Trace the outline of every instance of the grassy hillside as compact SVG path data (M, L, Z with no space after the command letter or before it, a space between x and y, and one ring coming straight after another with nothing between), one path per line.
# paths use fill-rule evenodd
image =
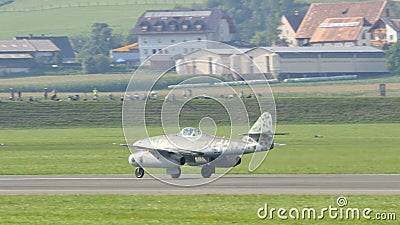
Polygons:
M107 23L114 29L114 33L128 34L130 30L134 27L137 18L147 9L171 9L177 6L190 7L194 5L203 3L206 0L128 0L124 1L112 0L98 0L94 1L86 0L62 0L49 0L45 1L31 0L16 0L16 2L0 7L0 21L8 21L0 24L0 39L10 39L19 35L26 35L30 34L63 35L73 36L80 35L88 35L91 29L91 25L96 22L102 22Z
M325 123L400 123L400 98L394 98L363 97L364 98L277 98L276 102L278 113L278 124L284 124ZM121 112L122 103L119 101L107 101L95 102L91 101L83 102L53 102L49 101L37 103L19 102L7 102L0 103L0 128L46 127L109 126L121 127ZM204 116L212 116L219 124L228 124L226 113L216 102L209 100L199 100L190 101L182 111L181 120L183 124L193 125L193 122ZM159 126L160 123L159 118L162 101L149 101L147 106L149 110L147 115L148 123ZM251 99L245 99L245 103L250 114L250 120L254 121L259 115L256 102Z
M0 39L10 39L17 36L32 34L61 35L73 36L80 35L88 35L92 24L96 22L102 22L107 23L113 28L115 33L128 34L135 24L138 17L147 9L171 9L177 6L184 7L204 7L206 0L108 0L48 0L44 1L34 0L15 0L14 2L0 7L0 21L7 21L0 24ZM315 2L343 2L343 0L297 0L300 2L314 3ZM351 0L354 1L363 1L361 0Z

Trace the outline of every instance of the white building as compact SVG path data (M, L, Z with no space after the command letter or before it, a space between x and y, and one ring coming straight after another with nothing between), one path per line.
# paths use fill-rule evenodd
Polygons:
M132 33L138 36L140 59L142 63L150 56L156 53L173 56L180 55L184 55L201 48L207 48L205 40L216 41L222 42L231 40L231 36L235 32L235 28L230 18L222 11L218 9L206 9L196 10L193 9L189 10L149 10L140 16ZM175 48L174 44L189 42L186 45L182 44ZM190 42L188 41L195 41L198 40L200 42Z

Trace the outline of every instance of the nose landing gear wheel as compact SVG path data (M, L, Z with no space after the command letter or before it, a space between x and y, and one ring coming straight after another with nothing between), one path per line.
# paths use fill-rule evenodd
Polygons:
M201 174L203 178L207 178L211 177L212 174L215 173L215 167L213 165L207 164L203 166L201 170Z
M138 166L135 170L135 176L138 178L142 178L144 175L144 169L139 167Z
M181 168L176 168L178 169L177 173L171 174L171 177L175 179L179 178L181 174Z

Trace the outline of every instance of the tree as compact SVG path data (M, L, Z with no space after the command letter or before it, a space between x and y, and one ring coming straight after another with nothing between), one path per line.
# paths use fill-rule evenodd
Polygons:
M109 71L110 69L110 59L106 56L102 54L96 54L98 55L90 56L86 56L84 59L83 65L86 72L89 73L104 73Z
M392 45L386 52L386 58L388 66L389 71L393 74L400 75L400 43L398 40L398 42Z
M219 8L223 10L231 17L239 32L239 34L234 38L251 42L257 45L271 45L278 42L278 36L277 27L280 25L281 17L284 13L292 13L295 11L305 11L307 8L305 3L300 2L293 0L208 0L206 5L210 8Z

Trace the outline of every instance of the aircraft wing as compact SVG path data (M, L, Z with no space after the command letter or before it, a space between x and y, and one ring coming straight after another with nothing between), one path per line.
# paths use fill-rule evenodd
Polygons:
M162 151L170 153L180 154L185 155L192 155L199 156L204 155L204 153L199 151L195 151L186 149L175 149L167 148L163 149L157 148L150 148L142 146L140 146L130 145L130 146L140 150L155 151Z

